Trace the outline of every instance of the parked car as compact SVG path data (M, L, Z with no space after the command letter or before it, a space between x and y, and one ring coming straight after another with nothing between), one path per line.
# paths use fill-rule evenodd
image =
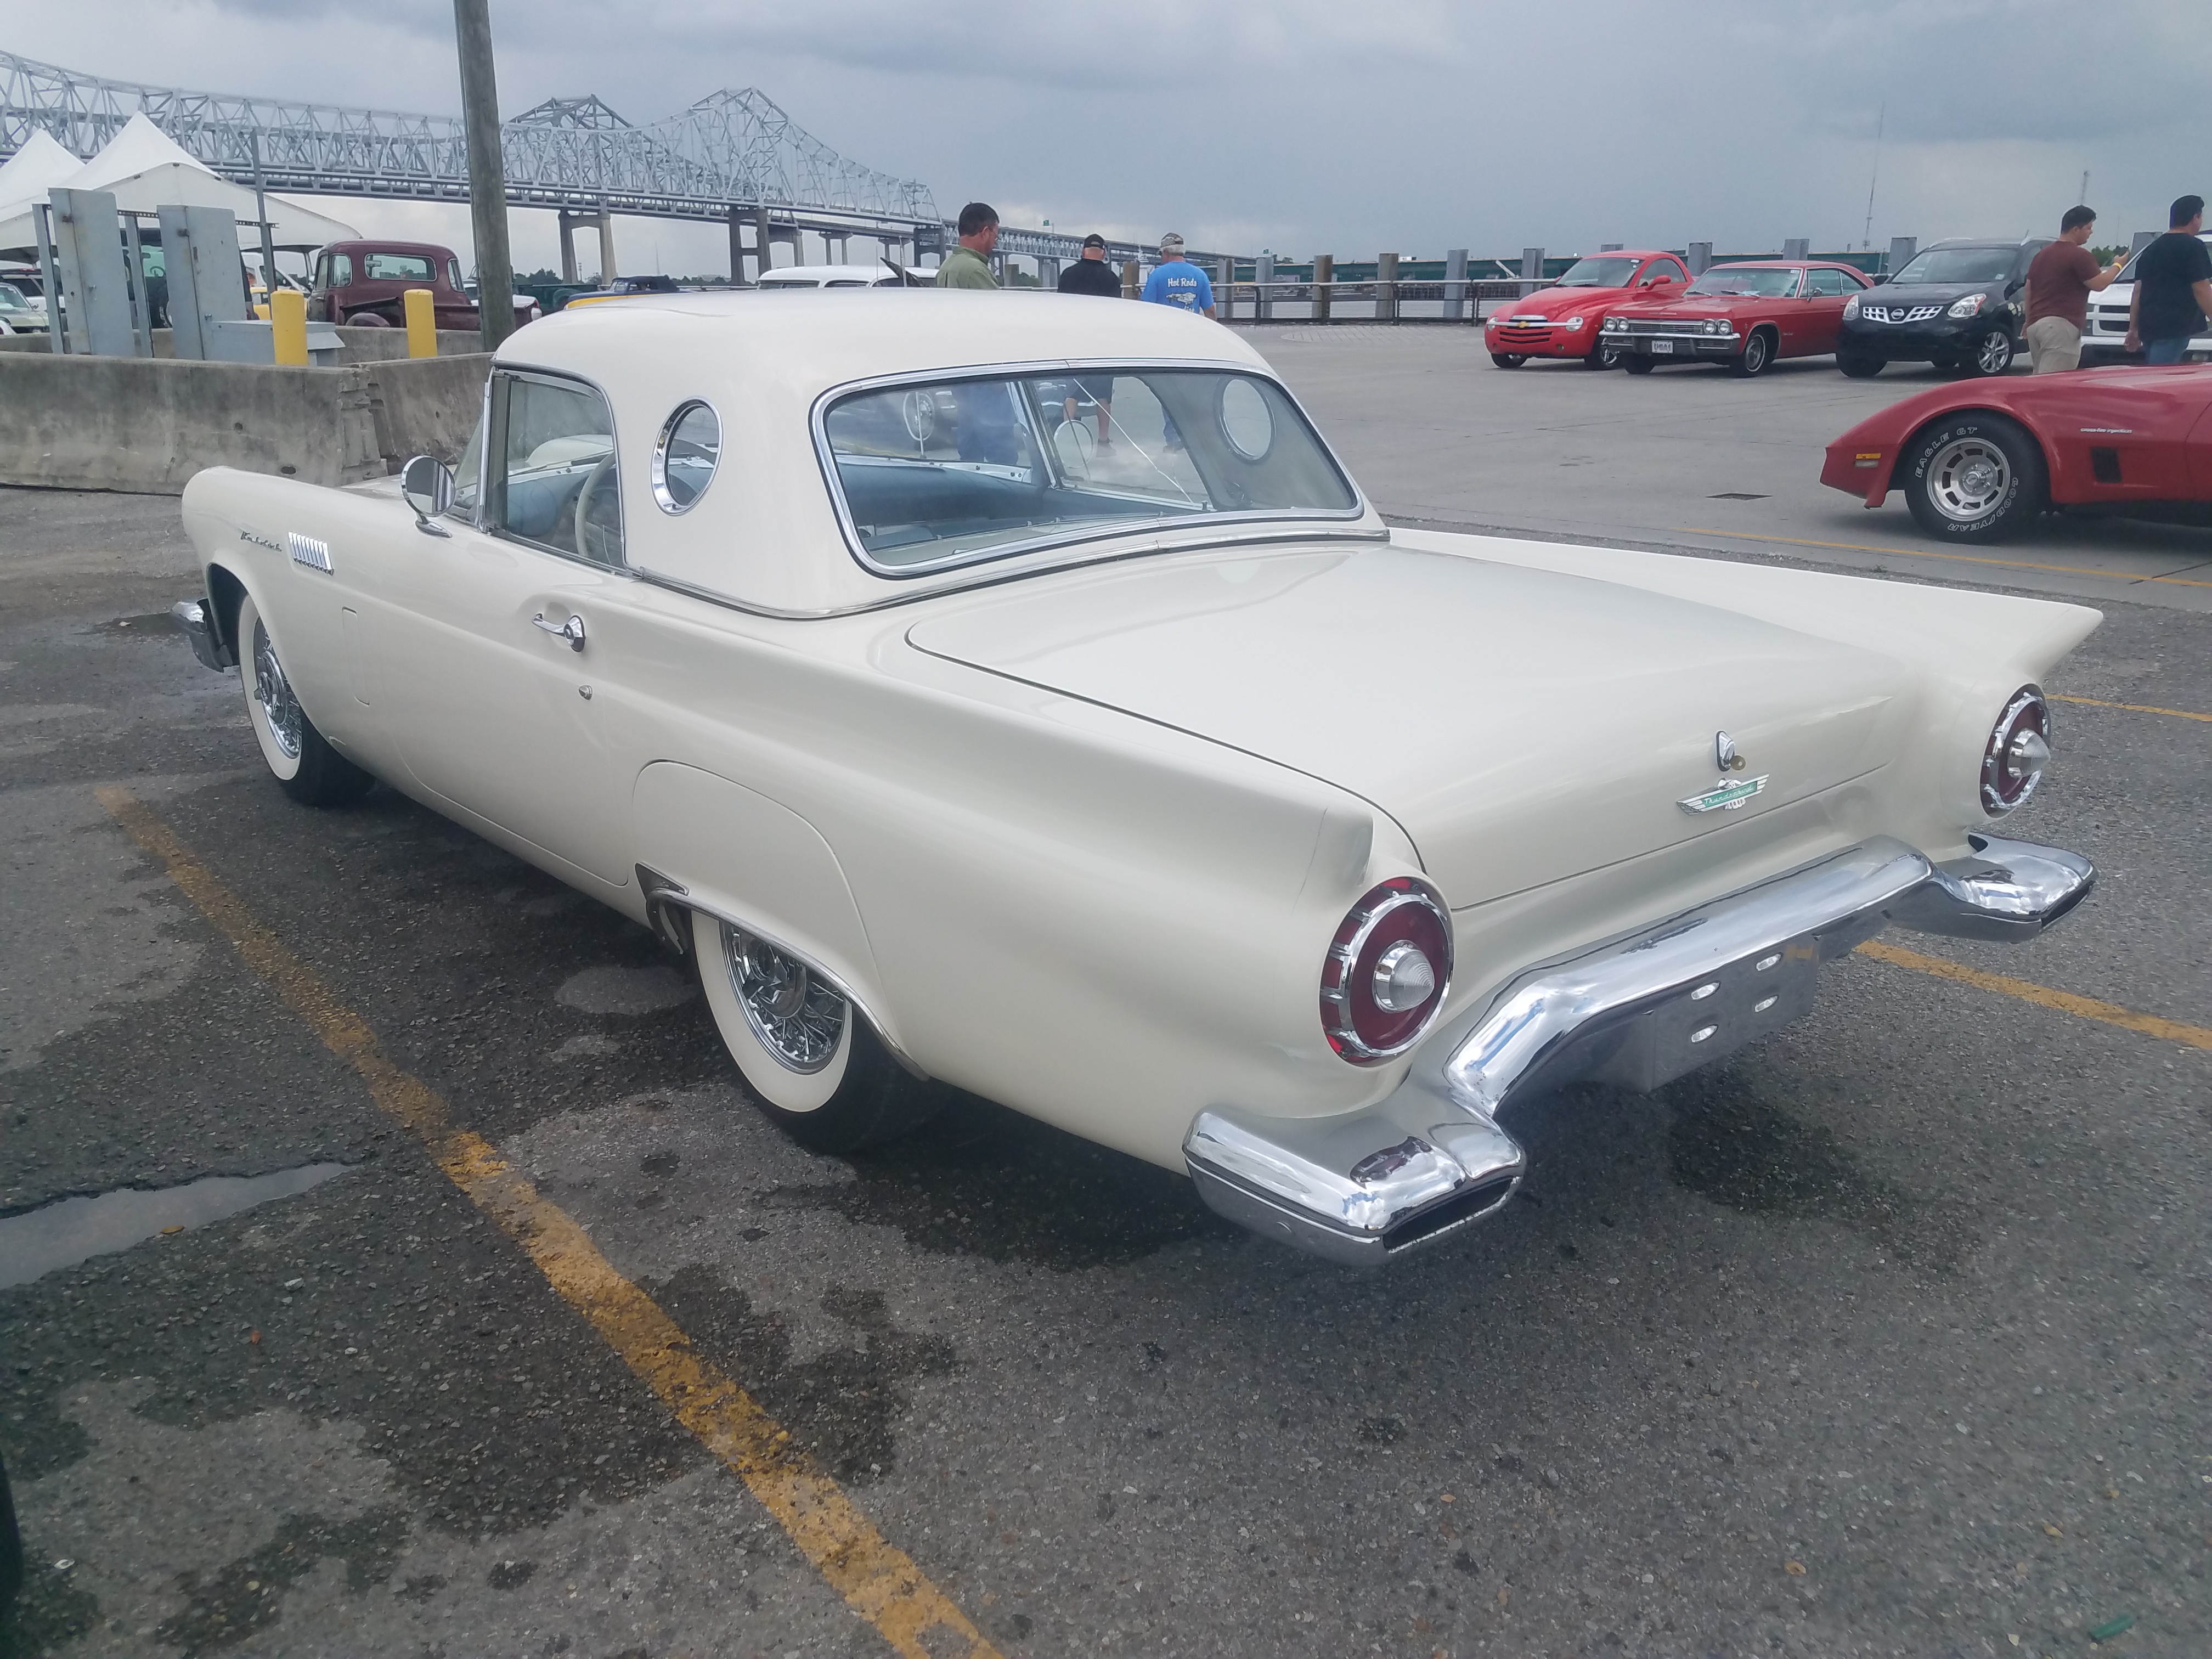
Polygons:
M2082 338L2082 363L2116 361L2126 355L2124 343L2134 289L2136 266L2142 254L2138 249L2110 287L2089 296L2088 324ZM2192 339L2187 352L2192 362L2212 358L2212 330ZM2212 246L2212 232L2200 234L2200 240Z
M2212 368L2182 365L2051 374L1971 386L1939 387L1902 400L1846 432L1828 447L1820 481L1879 507L1893 489L1900 489L1922 529L1947 541L1987 543L2010 538L2045 512L2056 508L2212 524Z
M309 319L360 326L404 326L404 294L412 289L427 289L432 295L436 326L442 330L478 330L482 313L464 288L459 262L451 250L436 245L393 241L353 240L330 244L315 254L308 303ZM518 294L514 300L517 324L532 321L540 314L535 298Z
M34 306L20 288L11 283L0 282L0 334L27 333L43 333L47 331L46 314L42 303Z
M828 264L814 266L799 265L772 269L760 276L757 286L762 289L775 290L819 289L895 288L908 285L900 273L880 264Z
M570 293L562 299L561 307L596 303L605 300L645 295L673 294L685 292L673 277L665 275L619 276L608 283Z
M1711 266L1677 297L1632 301L1613 308L1605 319L1601 337L1620 352L1622 366L1633 374L1648 374L1662 362L1698 361L1724 363L1738 376L1757 376L1781 358L1825 355L1836 349L1838 328L1848 300L1869 287L1869 279L1851 266L1830 263L1749 261Z
M50 327L43 276L35 266L0 268L0 280L11 289L22 303L23 309L19 320L17 313L11 307L6 314L12 331L46 332Z
M1611 305L1627 299L1674 297L1689 283L1688 273L1678 255L1656 251L1609 252L1577 259L1553 284L1520 299L1504 302L1484 321L1485 342L1495 367L1519 368L1532 356L1580 359L1592 369L1618 367L1618 347L1599 344L1602 322Z
M2021 348L2028 265L2050 237L2010 241L1949 240L1923 248L1875 294L1854 295L1845 305L1836 350L1838 368L1848 376L1871 377L1893 361L1927 362L1976 376L2002 375Z
M2049 713L2036 683L2099 621L2094 611L2021 598L1609 549L1393 529L1361 493L1270 367L1243 337L1170 307L965 292L760 300L738 292L568 311L520 331L496 356L481 426L456 473L418 457L398 480L338 490L222 468L198 474L182 503L205 583L176 613L204 664L244 663L244 711L268 770L295 801L337 807L383 781L644 925L693 961L737 1069L770 1119L818 1149L886 1140L927 1115L926 1074L1191 1176L1206 1204L1244 1225L1342 1262L1386 1262L1495 1212L1516 1190L1526 1158L1499 1116L1565 1079L1651 1088L1808 1012L1818 964L1892 923L1978 939L2032 938L2081 899L2094 873L2079 856L2001 835L2045 775ZM1074 375L1109 383L1117 443L1089 456L1054 441L1045 416Z

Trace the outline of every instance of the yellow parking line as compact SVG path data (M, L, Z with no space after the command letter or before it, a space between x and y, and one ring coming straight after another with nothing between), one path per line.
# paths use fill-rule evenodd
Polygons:
M2212 587L2212 580L2158 575L2138 576L2112 571L1960 554L1936 549L1907 549L1763 535L1711 527L1678 526L1675 532L1716 535L1730 538L1918 558L1941 558L1994 566L2097 577L2123 583L2151 582Z
M996 1650L906 1554L896 1547L739 1385L692 1348L686 1335L646 1294L616 1270L578 1224L508 1165L486 1140L454 1123L447 1101L386 1055L373 1030L219 881L166 823L127 790L106 786L94 791L102 805L167 872L246 963L364 1083L374 1102L423 1143L448 1177L526 1252L556 1291L575 1309L695 1436L744 1480L829 1583L901 1654L917 1659L957 1650L971 1659L999 1659ZM946 1632L953 1641L924 1644L929 1632Z
M2212 714L2173 709L2154 706L2136 705L2056 694L2046 694L2050 700L2075 704L2164 715L2203 722L2212 722Z
M2212 1029L2136 1012L2121 1006L2004 975L1989 973L1942 957L1909 950L1875 939L1857 945L1857 952L1891 963L2179 1044L2212 1050Z

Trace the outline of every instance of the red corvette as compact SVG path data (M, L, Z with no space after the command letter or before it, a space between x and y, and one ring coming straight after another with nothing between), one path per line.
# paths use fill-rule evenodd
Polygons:
M1739 377L1761 374L1777 358L1823 355L1835 351L1845 299L1873 285L1861 272L1845 264L1761 260L1711 266L1678 297L1649 299L1617 307L1606 319L1601 336L1631 373L1649 373L1662 361L1724 362Z
M1611 306L1632 298L1679 295L1690 279L1679 255L1659 251L1610 251L1578 259L1555 283L1524 298L1505 302L1485 321L1485 343L1497 368L1518 368L1531 356L1579 358L1592 368L1616 367L1618 354L1597 346L1601 324Z
M2212 524L2212 367L2181 365L2071 372L1936 388L1899 402L1845 433L1828 447L1820 481L1879 507L1893 488L1903 489L1912 514L1925 532L1951 542L1986 543L2004 539L2049 508L2077 508Z

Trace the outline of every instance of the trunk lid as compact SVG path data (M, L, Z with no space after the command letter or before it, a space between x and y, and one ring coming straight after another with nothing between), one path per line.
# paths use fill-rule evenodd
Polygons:
M1455 908L1480 902L1680 842L1862 775L1886 760L1882 714L1907 678L1896 660L1701 604L1572 575L1413 549L1371 545L1191 556L1127 564L980 596L913 625L907 638L916 649L1182 729L1319 777L1364 798L1399 821ZM1692 814L1677 803L1721 783L1714 739L1725 729L1748 763L1728 781L1766 782L1737 808Z

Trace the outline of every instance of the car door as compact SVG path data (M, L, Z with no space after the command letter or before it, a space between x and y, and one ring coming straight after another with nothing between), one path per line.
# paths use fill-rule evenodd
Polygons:
M605 642L595 649L592 623L635 586L624 563L617 439L605 398L587 383L548 374L501 369L492 376L479 492L465 472L456 514L438 522L447 534L417 536L389 572L388 607L376 620L380 694L392 707L390 726L407 771L422 788L611 885L624 884L629 873L629 799L635 774L612 731Z
M1850 294L1859 291L1861 283L1841 268L1822 267L1807 271L1805 297L1801 307L1802 331L1799 355L1820 355L1833 352L1838 340L1844 303Z

